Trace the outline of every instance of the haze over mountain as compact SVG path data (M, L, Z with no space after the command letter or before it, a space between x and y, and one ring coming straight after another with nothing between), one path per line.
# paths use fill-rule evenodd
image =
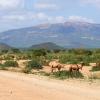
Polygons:
M30 47L31 45L40 44L38 43L52 42L57 44L58 45L69 48L76 48L80 47L91 48L100 48L100 24L91 23L83 22L66 22L64 23L47 24L43 24L31 27L18 29L10 30L3 32L0 33L0 42L5 43L12 46L17 47Z

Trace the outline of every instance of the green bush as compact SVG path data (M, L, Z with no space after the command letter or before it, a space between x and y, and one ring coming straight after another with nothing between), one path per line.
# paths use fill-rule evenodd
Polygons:
M80 55L92 55L92 51L86 49L80 48L76 48L78 49L71 49L67 52Z
M78 72L75 72L71 73L68 71L62 71L58 72L54 72L52 75L53 75L53 77L61 79L74 78L83 78L83 77L82 73Z
M5 70L5 66L2 64L0 64L0 70Z
M42 69L42 65L37 61L35 60L31 60L33 61L29 61L26 66L26 69L32 70L33 69Z
M40 56L38 57L42 56L46 56L46 50L42 49L36 49L38 50L33 50L33 55L36 56Z
M8 60L10 61L6 61L4 64L5 67L18 67L18 63L16 61Z
M95 66L97 67L93 67L91 71L100 71L100 66Z

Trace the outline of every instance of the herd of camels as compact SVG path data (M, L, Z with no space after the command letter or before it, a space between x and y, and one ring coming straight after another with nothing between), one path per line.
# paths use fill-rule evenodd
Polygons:
M51 72L53 72L57 69L59 71L61 71L62 67L63 69L65 65L66 67L66 64L62 64L58 61L60 60L53 60L55 61L51 61L49 64L49 65L51 68ZM69 72L72 73L74 71L79 72L79 70L83 70L82 69L85 64L86 63L82 62L79 64L70 64L69 67ZM100 68L100 63L95 63L95 66L94 64L93 66L94 63L89 63L92 64L91 66L94 67L99 66Z
M53 60L55 61L51 61L49 64L49 65L51 68L51 72L55 72L53 71L57 69L59 71L61 71L62 67L63 69L65 65L66 67L66 64L63 64L59 63L59 60ZM81 71L84 65L84 63L82 62L79 64L70 64L69 68L69 72L78 71L81 69Z

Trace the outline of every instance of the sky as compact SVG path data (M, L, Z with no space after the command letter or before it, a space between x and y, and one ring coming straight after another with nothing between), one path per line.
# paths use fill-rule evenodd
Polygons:
M44 23L60 23L68 21L79 21L93 23L100 23L100 0L0 0L0 32L5 31L11 29L15 29L24 27L28 27Z

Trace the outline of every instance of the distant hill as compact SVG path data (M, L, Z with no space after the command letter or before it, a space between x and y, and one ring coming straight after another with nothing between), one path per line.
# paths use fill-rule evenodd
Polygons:
M0 50L8 50L12 48L12 47L6 44L2 43L0 43Z
M80 47L85 48L100 48L100 24L91 23L83 22L67 22L63 23L47 24L43 24L26 28L16 29L3 32L0 33L0 42L2 42L10 45L14 47L19 47L23 48L26 47L30 47L32 45L39 44L39 43L52 42L65 47L68 48L76 48Z
M33 49L46 49L51 50L64 49L64 48L59 46L54 43L50 42L46 42L48 43L43 43L31 46L30 48Z

